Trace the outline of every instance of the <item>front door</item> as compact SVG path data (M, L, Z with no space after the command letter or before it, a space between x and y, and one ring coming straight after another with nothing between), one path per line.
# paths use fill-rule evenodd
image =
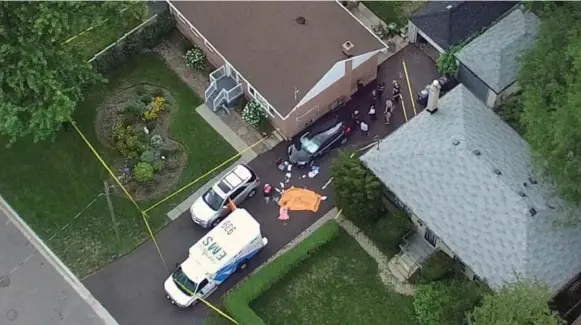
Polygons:
M434 247L436 246L437 238L438 238L430 229L426 227L424 235L424 238L430 245Z

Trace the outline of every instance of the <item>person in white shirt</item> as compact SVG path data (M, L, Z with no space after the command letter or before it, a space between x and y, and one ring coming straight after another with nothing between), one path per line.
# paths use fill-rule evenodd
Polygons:
M363 121L360 122L360 127L361 131L364 136L367 136L369 131L369 127L368 124Z
M385 124L388 125L390 124L390 121L392 114L394 106L393 101L389 99L386 102L386 106L384 114L385 120Z

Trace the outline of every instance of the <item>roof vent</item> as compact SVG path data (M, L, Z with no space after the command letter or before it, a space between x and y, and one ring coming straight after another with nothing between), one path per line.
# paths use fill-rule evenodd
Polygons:
M537 182L535 179L531 178L528 179L530 183L534 185L538 183Z
M352 42L348 41L346 41L346 42L342 44L342 51L347 57L351 57L353 56L352 51L354 47L354 45Z
M556 208L554 206L548 203L546 203L546 206L549 208L554 210Z
M481 155L481 152L478 150L474 150L473 153L474 155L479 156Z
M500 175L503 173L498 169L496 168L493 170L496 175Z
M301 25L305 25L307 23L306 18L302 16L299 16L296 18L296 22Z
M529 210L530 215L532 216L536 215L537 212L536 209L532 208Z
M451 143L455 146L456 146L460 144L460 141L456 140L455 140Z
M522 191L520 191L518 192L519 196L524 197L526 197L526 193Z
M447 9L449 10L450 9L454 6L451 5L447 5L446 8Z

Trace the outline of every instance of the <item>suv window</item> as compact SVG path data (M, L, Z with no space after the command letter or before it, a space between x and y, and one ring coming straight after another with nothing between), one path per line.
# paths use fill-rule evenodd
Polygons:
M198 293L210 282L206 279L205 279L201 281L197 288L196 293Z
M233 200L238 196L244 191L246 187L245 186L241 186L228 197L232 200Z

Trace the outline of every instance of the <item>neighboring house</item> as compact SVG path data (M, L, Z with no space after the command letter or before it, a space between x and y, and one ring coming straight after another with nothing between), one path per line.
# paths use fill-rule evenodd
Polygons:
M434 249L440 249L461 263L469 276L483 278L492 288L497 288L506 282L515 280L516 274L541 280L556 290L563 287L581 271L581 229L560 227L554 223L574 212L555 194L553 184L532 171L530 146L509 126L488 108L463 85L459 85L426 109L439 108L432 114L425 110L406 123L362 156L361 160L384 184L390 200L410 213L417 230L406 236L402 252L390 262L402 278L408 278ZM430 98L438 98L438 93L431 93Z
M411 15L408 22L408 37L410 42L420 45L432 58L437 59L440 54L445 52L451 47L462 43L472 36L481 32L517 4L519 2L507 1L431 1Z
M458 75L458 79L489 107L492 108L501 103L503 99L519 90L516 79L519 68L519 58L522 54L533 46L540 27L540 20L533 12L523 9L517 8L468 44L457 53L456 57L460 63Z
M178 28L190 40L204 50L209 61L218 69L210 75L211 83L205 94L206 103L215 110L224 104L230 104L243 93L262 104L271 122L284 137L291 138L326 113L348 101L357 89L357 81L368 83L376 79L380 52L387 52L387 46L357 20L339 2L275 1L266 2L218 1L168 1L171 11L176 18Z

